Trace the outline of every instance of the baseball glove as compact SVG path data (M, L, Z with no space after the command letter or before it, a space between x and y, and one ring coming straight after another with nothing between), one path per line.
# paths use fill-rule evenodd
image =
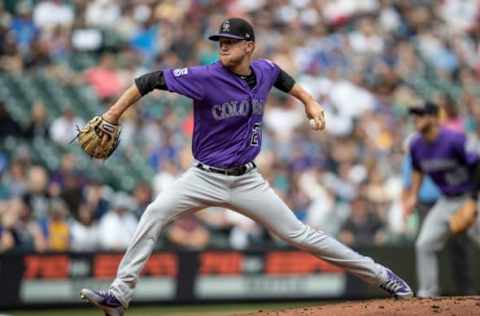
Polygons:
M449 223L450 231L454 234L459 234L465 231L475 222L477 214L477 202L473 199L468 199L462 207L457 210L454 214L450 216Z
M119 139L121 130L120 125L113 124L106 121L101 116L94 116L82 129L78 128L78 133L76 137L82 148L90 157L98 159L107 159L117 147L119 143Z

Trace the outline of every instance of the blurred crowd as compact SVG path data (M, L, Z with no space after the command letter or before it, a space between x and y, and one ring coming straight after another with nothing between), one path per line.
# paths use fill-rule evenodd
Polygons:
M92 92L106 107L139 75L158 69L212 63L218 58L216 45L205 38L215 31L226 16L242 16L252 21L256 32L256 57L271 59L306 87L325 106L327 113L327 132L319 133L309 130L301 104L277 91L273 92L266 108L262 152L256 160L262 173L300 219L315 228L323 230L352 246L391 245L412 242L418 228L416 216L404 220L400 204L405 138L413 132L406 108L422 99L430 99L440 104L444 125L468 133L474 145L480 148L480 95L477 87L480 69L480 14L478 0L432 0L175 0L153 1L87 0L11 1L0 2L0 70L20 74L43 69L61 85L88 85ZM59 168L54 170L32 163L31 153L20 148L15 155L0 154L0 252L13 248L28 251L87 251L99 249L121 250L125 248L146 205L191 165L190 141L193 124L191 109L184 116L174 109L183 98L163 92L154 92L144 99L169 104L159 112L140 104L124 116L120 151L126 154L140 153L154 171L149 181L137 183L133 192L119 192L78 167L76 155L66 153ZM231 247L239 249L282 243L249 219L222 208L210 208L182 219L166 228L158 246L180 246L193 249L209 247ZM0 104L0 141L10 135L31 140L39 138L66 145L74 136L75 126L81 126L89 117L80 117L66 105L62 115L49 122L45 104L39 102L32 106L31 123L21 126ZM71 68L68 60L78 52L94 56L96 64L81 71Z

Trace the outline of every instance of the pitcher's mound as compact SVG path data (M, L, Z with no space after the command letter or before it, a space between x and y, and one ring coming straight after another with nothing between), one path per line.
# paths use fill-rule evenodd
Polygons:
M362 315L366 316L381 315L422 316L428 315L443 316L459 316L480 315L480 296L466 296L464 297L443 297L432 299L424 299L414 298L406 300L383 299L360 301L350 301L342 303L324 305L286 310L265 312L261 311L244 315L242 316L315 316L319 315L326 316L330 315L341 316L357 316Z

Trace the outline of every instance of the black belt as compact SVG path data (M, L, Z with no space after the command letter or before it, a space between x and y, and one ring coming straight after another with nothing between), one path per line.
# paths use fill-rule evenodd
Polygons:
M256 168L256 164L254 162L250 162L244 165L236 167L225 169L218 168L209 166L198 162L195 166L200 169L209 172L232 176L240 176L246 173L255 168Z
M444 193L445 196L449 198L455 198L463 196L467 194L469 192L459 192L455 193Z

